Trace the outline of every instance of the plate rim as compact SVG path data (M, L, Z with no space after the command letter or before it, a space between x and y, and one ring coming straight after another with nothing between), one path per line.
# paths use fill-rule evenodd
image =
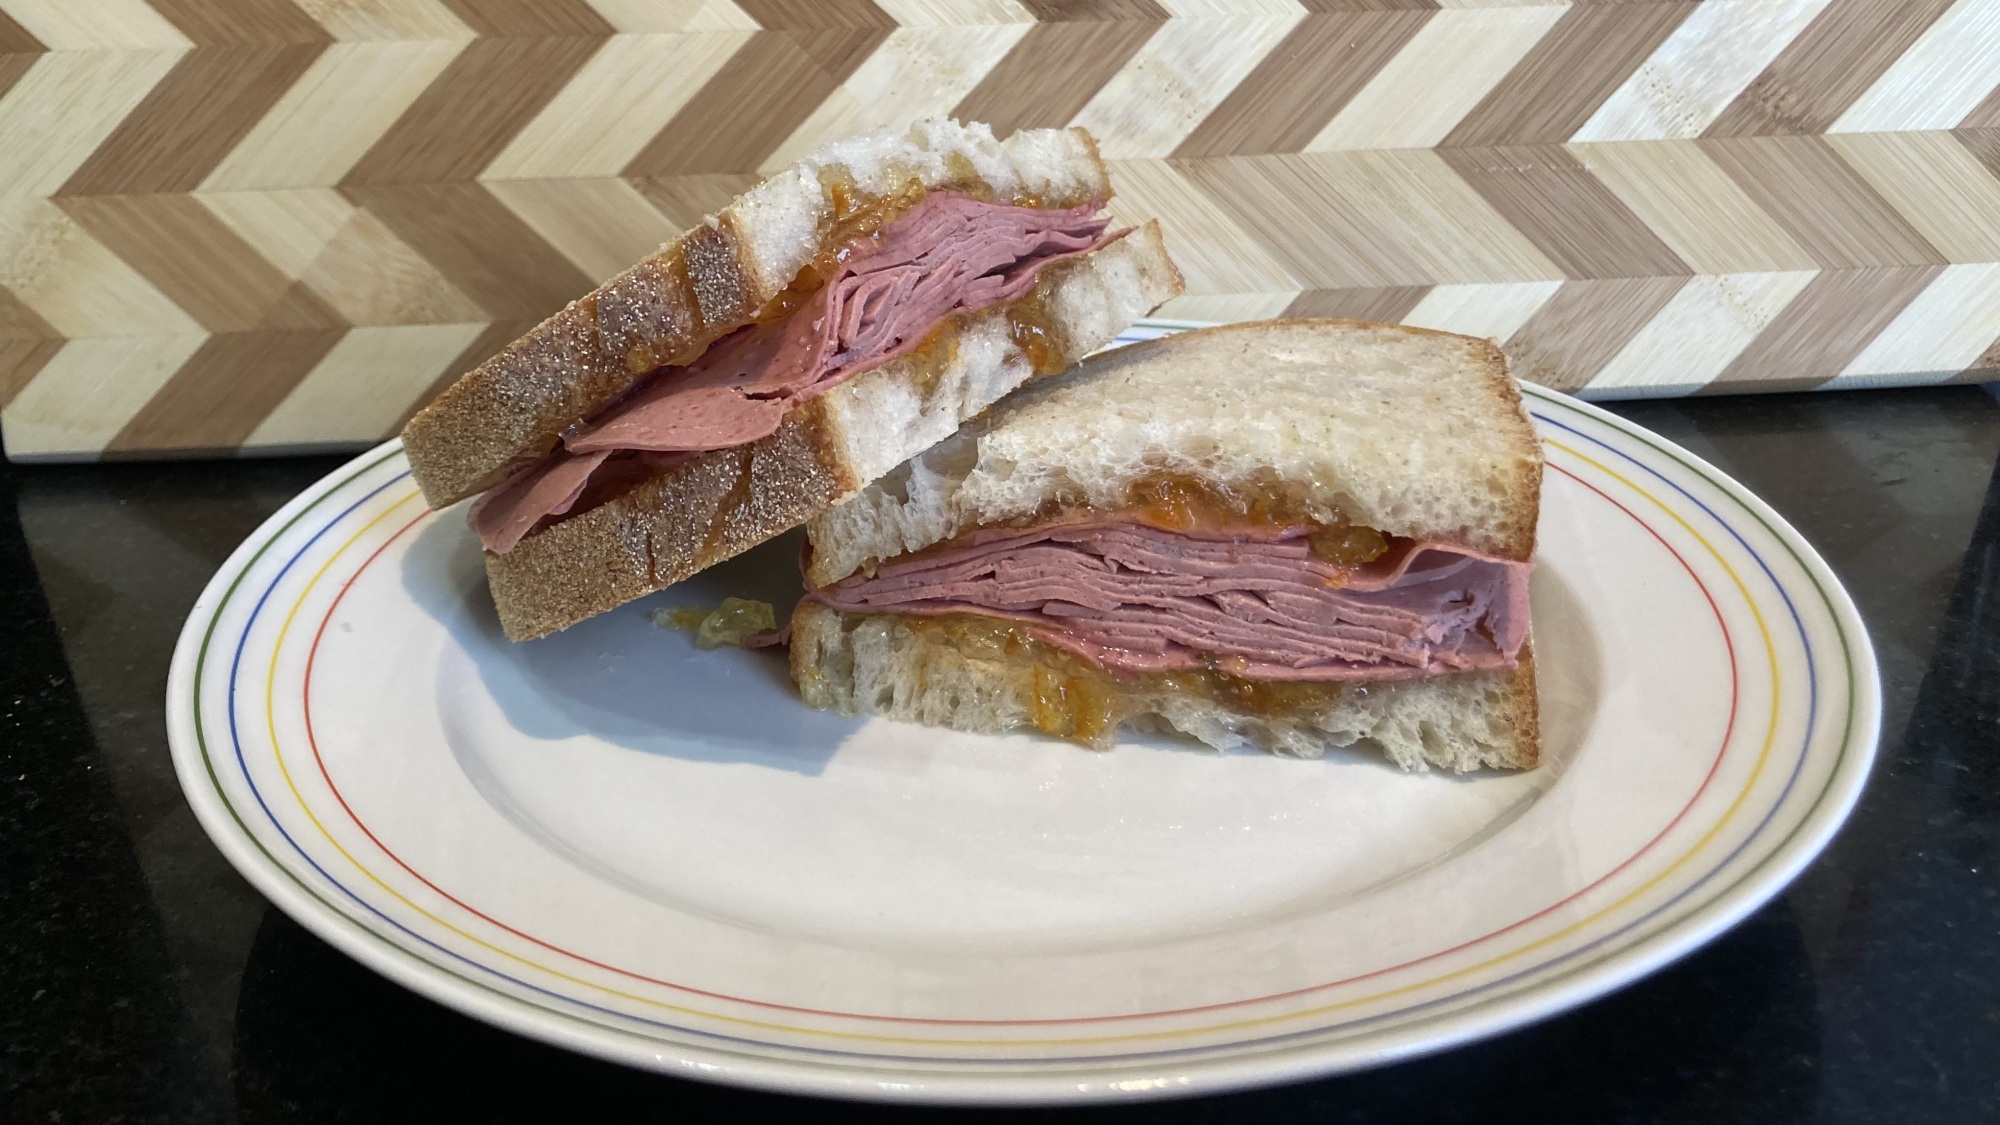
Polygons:
M1024 1061L982 1072L951 1069L951 1060L919 1070L882 1064L809 1062L700 1043L652 1041L520 999L445 970L357 922L305 889L295 872L265 850L222 798L213 768L193 741L197 701L191 688L219 607L266 547L323 498L401 451L400 439L391 439L347 461L282 506L231 552L195 601L177 641L167 683L166 716L176 775L201 827L235 869L291 918L366 966L421 995L493 1025L592 1056L669 1074L798 1095L962 1105L1022 1105L1124 1101L1203 1095L1337 1074L1430 1054L1552 1017L1629 984L1711 941L1779 893L1823 850L1857 803L1877 758L1882 705L1878 664L1868 631L1843 583L1806 539L1749 489L1689 450L1574 396L1523 383L1524 396L1573 410L1682 465L1746 509L1789 551L1821 596L1847 651L1854 720L1822 792L1782 840L1728 885L1702 893L1661 929L1553 981L1529 981L1520 988L1354 1039L1325 1044L1310 1038L1219 1057L1179 1059L1167 1064L1144 1060L1110 1060L1094 1068Z

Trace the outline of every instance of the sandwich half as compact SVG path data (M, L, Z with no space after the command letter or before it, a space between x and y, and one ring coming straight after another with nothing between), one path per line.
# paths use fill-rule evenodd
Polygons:
M1104 747L1122 724L1168 725L1218 748L1254 747L1312 758L1335 746L1376 746L1405 769L1527 768L1538 761L1539 737L1528 598L1542 467L1540 447L1501 352L1489 341L1399 326L1333 320L1278 320L1191 332L1101 354L1062 376L1036 383L809 524L805 596L791 620L791 671L808 704L983 732L1032 730Z
M435 509L477 495L468 518L484 544L489 582L506 635L518 641L550 633L677 581L800 524L939 440L1032 376L1063 370L1182 288L1156 226L1118 230L1102 212L1112 190L1093 141L1082 129L1024 130L999 143L985 125L935 121L832 143L766 180L654 255L573 303L456 382L405 426L403 445L426 502Z

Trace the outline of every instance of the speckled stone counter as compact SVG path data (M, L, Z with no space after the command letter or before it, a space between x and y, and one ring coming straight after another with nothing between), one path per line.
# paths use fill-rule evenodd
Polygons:
M0 1122L678 1121L766 1114L785 1119L901 1120L931 1116L1029 1116L861 1106L748 1093L625 1071L488 1028L384 981L303 931L239 879L205 838L179 793L166 744L161 701L176 632L202 585L235 545L287 499L338 464L338 459L0 468ZM1035 1112L1035 1118L1252 1122L1899 1122L2000 1122L2000 483L2000 402L1978 387L1647 403L1618 409L1732 473L1794 522L1848 584L1873 634L1885 680L1884 744L1874 779L1849 825L1790 891L1700 953L1607 999L1521 1032L1425 1059L1350 1077L1216 1098L1113 1109Z

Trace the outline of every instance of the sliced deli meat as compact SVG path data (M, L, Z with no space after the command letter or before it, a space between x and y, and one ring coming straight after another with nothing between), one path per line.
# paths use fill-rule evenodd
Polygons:
M588 496L588 481L632 454L680 456L743 445L775 433L784 415L801 401L917 349L946 317L1015 301L1030 292L1043 268L1103 247L1127 232L1107 232L1109 219L1095 216L1101 203L1054 211L992 203L949 192L936 192L843 254L835 271L803 306L780 320L748 326L722 339L686 367L663 369L565 434L559 449L505 481L476 503L468 519L488 551L504 554L533 529L574 510Z
M1397 540L1372 562L1355 568L1321 561L1309 548L1309 528L1273 529L1269 538L1204 538L1134 523L1087 523L975 534L959 544L884 565L873 575L859 573L807 596L839 611L931 615L970 613L1019 622L1031 636L1115 672L1164 672L1212 668L1253 680L1382 680L1513 666L1529 630L1528 563L1485 557L1451 545Z

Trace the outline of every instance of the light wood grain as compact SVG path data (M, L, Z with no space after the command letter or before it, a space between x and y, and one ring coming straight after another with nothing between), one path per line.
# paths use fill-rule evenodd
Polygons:
M1574 141L1675 139L1696 137L1828 6L1829 0L1738 0L1732 3L1704 3L1681 23L1570 139Z
M95 0L87 5L70 0L8 0L4 8L12 21L25 29L50 50L58 52L191 47L194 41L143 0Z
M367 442L400 425L421 403L433 383L486 326L481 322L458 324L428 324L356 328L344 336L248 435L248 445L308 448L319 445Z
M336 185L463 50L463 40L420 40L334 44L328 47L201 182L202 192Z
M1116 161L1112 166L1113 180L1119 190L1112 202L1112 213L1123 223L1136 226L1157 218L1165 232L1169 250L1182 271L1190 296L1220 296L1230 294L1295 294L1303 285L1209 194L1196 187L1174 166L1164 161Z
M116 51L59 52L40 55L0 101L0 151L8 155L0 164L0 197L41 198L56 192L179 63L187 48L171 47Z
M1914 42L1828 129L1833 133L1858 133L1945 129L1957 125L2000 81L2000 7L1983 0L1959 0Z
M442 0L295 0L300 7L337 39L349 42L364 42L401 39L422 40L462 40L476 37L477 33L458 18Z
M1569 7L1544 3L1531 6L1438 11L1304 147L1305 151L1428 148L1440 143L1546 35Z
M304 447L378 437L457 373L810 147L837 135L953 112L1012 128L1080 123L1093 130L1112 166L1117 221L1160 220L1189 285L1165 314L1226 320L1290 314L1377 316L1501 339L1521 373L1559 387L1615 396L1974 379L2000 365L2000 6L1980 0L1444 0L92 0L0 0L0 438L13 456L56 457Z
M687 227L666 217L627 181L613 177L489 182L488 190L541 237L598 284L619 273L679 235Z
M1713 275L1690 278L1593 378L1592 385L1607 388L1642 388L1665 393L1690 394L1711 382L1772 323L1817 275L1812 270ZM1679 381L1663 384L1655 372L1663 369L1674 372Z
M1853 359L1831 383L1837 385L1868 379L1867 385L1883 385L1884 378L1906 375L1913 381L1938 381L1955 376L1977 362L1987 347L2000 338L2000 263L1949 266Z
M291 280L300 277L356 211L336 190L323 188L315 189L198 193L192 196Z
M178 336L109 335L72 338L0 412L0 434L9 458L59 458L103 451L133 415L140 411L209 337L198 333Z
M375 213L359 208L343 223L300 275L300 280L355 326L462 322L486 319L490 312L444 276L432 258L412 248Z
M1818 263L1696 144L1685 140L1571 146L1582 166L1613 193L1694 271L1711 274L1815 268Z
M171 300L137 270L83 230L75 220L47 200L0 200L0 280L14 297L65 336L72 339L138 335L200 336L204 330L194 317Z
M1074 121L1100 137L1104 157L1115 159L1168 156L1274 51L1305 14L1295 8L1265 17L1175 19L1157 30L1075 115Z
M760 171L773 172L791 163L812 148L827 141L928 116L946 115L972 93L977 85L1031 30L1026 25L979 25L968 27L899 27L779 145L761 161Z
M729 0L591 0L592 7L619 31L634 34L657 33L751 31L759 26L753 18Z
M543 179L616 176L720 69L750 36L749 30L700 33L621 35L611 37L479 173L484 179Z
M2000 261L2000 180L1947 132L1829 134L1826 143L1929 242L1950 262Z
M1452 284L1433 287L1401 320L1406 324L1504 341L1520 330L1559 290L1563 282L1550 280L1489 284Z

